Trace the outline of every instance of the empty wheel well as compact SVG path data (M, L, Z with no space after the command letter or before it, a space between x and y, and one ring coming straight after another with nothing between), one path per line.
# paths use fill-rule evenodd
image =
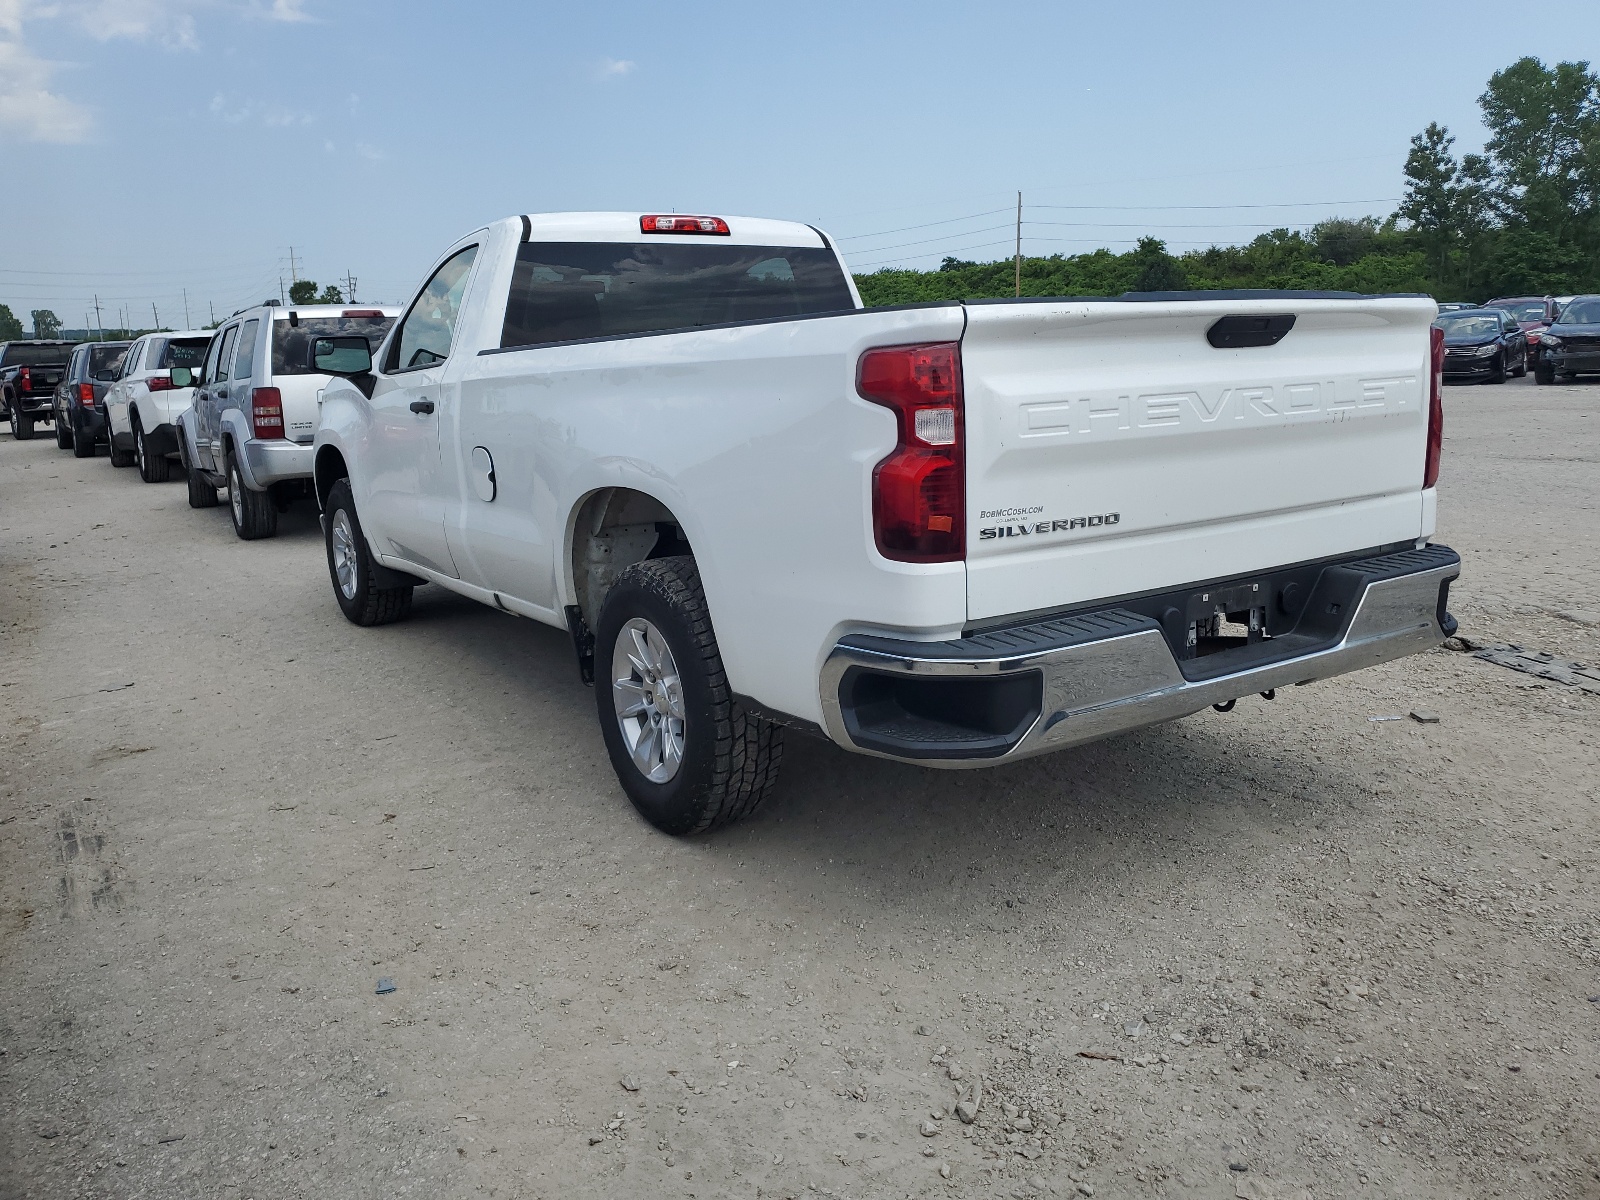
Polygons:
M607 488L590 495L578 509L572 529L571 562L574 601L591 629L596 624L600 607L617 576L630 565L645 560L693 553L679 520L664 504L647 494L624 488Z
M331 446L324 446L317 454L314 465L314 479L315 491L319 509L325 509L327 498L333 486L339 479L348 477L348 469L341 453Z

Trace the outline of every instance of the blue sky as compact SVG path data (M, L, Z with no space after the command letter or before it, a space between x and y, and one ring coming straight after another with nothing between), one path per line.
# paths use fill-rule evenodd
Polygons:
M935 265L945 253L978 259L1008 256L1017 189L1025 193L1025 253L1125 248L1146 232L1177 248L1248 240L1263 228L1392 209L1409 138L1432 119L1448 124L1468 150L1482 141L1475 100L1492 72L1526 53L1554 60L1600 58L1600 5L1415 4L973 3L732 4L360 3L331 0L0 0L0 299L21 316L45 306L76 327L96 290L111 324L120 305L147 323L153 301L164 324L181 323L184 287L195 323L276 293L293 247L298 271L326 284L352 271L362 300L400 300L443 246L482 222L522 211L609 209L751 214L805 220L839 235L852 266Z

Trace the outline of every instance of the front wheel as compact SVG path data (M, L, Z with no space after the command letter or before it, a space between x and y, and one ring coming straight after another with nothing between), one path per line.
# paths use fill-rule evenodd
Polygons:
M782 728L745 712L736 699L724 672L696 564L691 557L681 556L639 562L624 570L606 596L597 623L595 649L597 710L607 751L624 790L643 817L662 832L681 835L708 831L750 814L766 798L775 783L782 757Z
M198 468L190 467L187 474L188 501L190 508L201 509L215 507L218 503L217 489Z
M352 492L347 479L340 479L331 487L324 509L325 539L330 576L337 601L347 619L360 626L373 626L400 620L409 614L413 596L413 586L380 587L375 583L376 565L356 514Z
M230 515L237 535L243 540L255 540L274 536L277 531L277 510L269 493L252 491L245 485L236 460L230 454L227 464L227 478L230 495Z
M1502 354L1495 359L1488 382L1495 384L1504 384L1507 379L1507 368L1505 356Z
M152 453L149 449L141 423L136 421L133 426L135 442L135 456L141 477L145 483L164 483L170 478L170 461L165 455Z
M73 423L71 427L71 443L74 456L81 459L94 457L96 444L96 439L77 423Z
M112 466L118 468L124 468L134 465L135 458L133 452L119 448L116 441L116 436L112 429L108 419L107 428L107 437L109 458Z

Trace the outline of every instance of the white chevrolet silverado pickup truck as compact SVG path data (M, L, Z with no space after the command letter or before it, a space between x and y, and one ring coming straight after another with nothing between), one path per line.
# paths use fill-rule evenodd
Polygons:
M403 617L423 581L569 631L622 787L647 820L675 835L708 829L752 811L775 782L784 726L818 732L845 749L940 768L1006 763L1397 658L1435 645L1456 628L1445 603L1460 558L1433 543L1442 417L1437 306L1426 297L1250 292L968 302L865 309L829 238L808 225L749 218L583 213L514 217L476 231L447 250L375 354L361 338L324 337L312 350L317 369L336 377L324 391L313 460L334 594L350 620L368 626Z

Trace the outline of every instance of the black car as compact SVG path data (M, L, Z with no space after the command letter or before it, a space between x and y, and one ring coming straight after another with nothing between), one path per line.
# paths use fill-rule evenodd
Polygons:
M1527 370L1527 340L1517 321L1510 313L1490 308L1472 308L1442 313L1433 324L1444 331L1445 357L1443 371L1446 378L1475 378L1497 383L1504 383L1508 375L1523 376Z
M92 457L98 444L106 440L106 418L102 399L116 378L131 342L84 343L75 348L69 361L65 376L55 389L53 403L57 444L60 449L72 448L78 458Z
M11 341L0 345L0 414L8 420L14 439L25 440L33 437L36 420L52 420L54 391L64 374L69 356L76 343L57 340L32 339Z
M1559 318L1543 333L1535 377L1539 384L1551 384L1568 377L1586 373L1600 373L1600 295L1576 296L1561 309Z

